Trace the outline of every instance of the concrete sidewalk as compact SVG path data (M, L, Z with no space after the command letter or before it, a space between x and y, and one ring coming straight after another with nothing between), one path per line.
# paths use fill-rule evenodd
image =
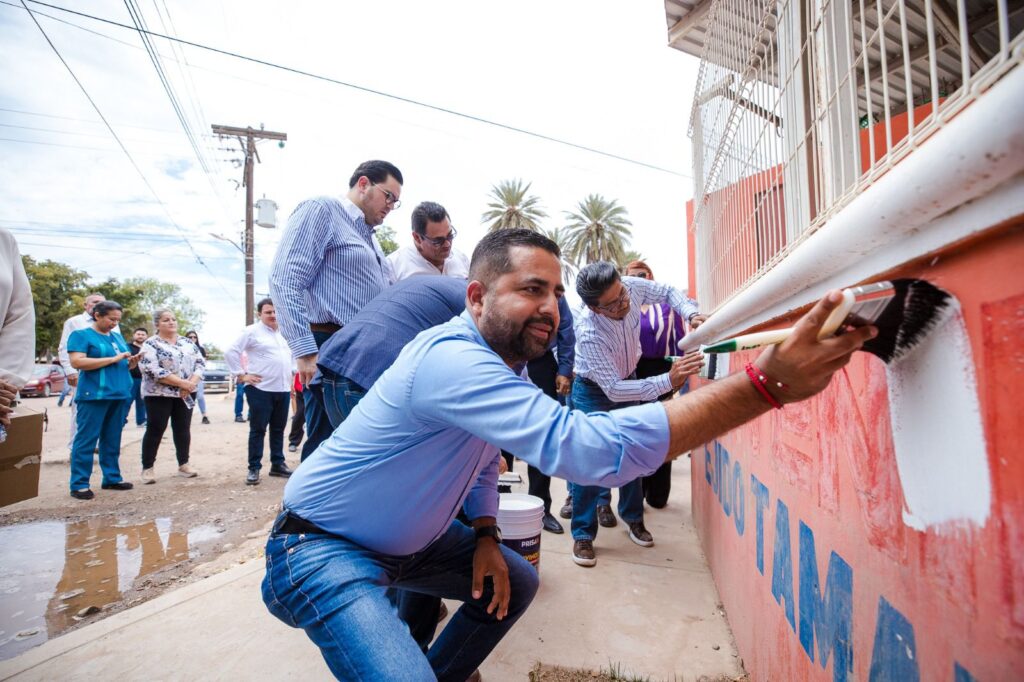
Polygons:
M586 570L572 563L568 522L564 536L543 533L541 556L541 590L527 613L480 669L487 682L525 680L535 663L594 669L615 665L627 672L662 680L733 679L743 671L691 521L689 463L685 458L674 466L672 498L666 510L647 510L647 525L658 544L646 550L630 542L621 523L614 529L602 529L596 542L598 566ZM259 596L264 562L254 559L62 636L0 664L0 679L28 680L81 679L153 680L326 679L331 677L317 650L301 631L291 629L269 615ZM556 509L564 499L564 485L557 481L552 485Z

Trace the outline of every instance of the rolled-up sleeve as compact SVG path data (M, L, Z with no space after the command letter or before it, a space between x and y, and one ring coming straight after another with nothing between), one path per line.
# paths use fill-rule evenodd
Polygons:
M317 345L308 324L318 320L309 320L306 302L307 290L314 275L318 272L330 241L330 218L324 206L318 200L308 200L299 204L288 220L286 230L275 257L269 280L271 296L274 301L282 332L296 358L317 353Z
M650 402L673 389L670 377L667 373L643 379L623 379L613 360L615 351L606 345L597 333L589 331L580 334L578 342L579 353L586 358L591 380L598 384L610 401L617 402Z
M430 349L418 367L411 386L411 407L419 418L458 427L518 457L549 475L556 476L582 484L616 487L653 472L664 462L669 442L668 420L664 407L657 403L627 408L610 413L584 413L567 409L513 373L491 351L467 340L463 343L445 343Z
M2 255L3 267L10 268L11 285L10 296L3 306L5 310L4 319L0 320L0 379L11 382L20 390L32 375L35 353L35 315L31 290L18 248L14 238L5 232L0 232ZM3 273L0 277L1 282L8 273Z

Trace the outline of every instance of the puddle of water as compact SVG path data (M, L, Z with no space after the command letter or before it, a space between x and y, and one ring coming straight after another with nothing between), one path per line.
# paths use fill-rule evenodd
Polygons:
M81 620L85 611L130 598L135 587L144 582L145 577L195 556L198 546L218 539L223 531L212 525L184 528L169 518L160 518L137 525L121 524L115 520L97 518L71 523L56 521L35 522L0 528L0 660L10 658L59 634Z

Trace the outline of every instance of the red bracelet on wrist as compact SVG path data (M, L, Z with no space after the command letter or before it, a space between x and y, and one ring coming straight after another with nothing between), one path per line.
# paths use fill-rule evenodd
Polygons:
M756 389L774 409L782 409L783 405L767 390L766 386L769 380L765 374L756 366L752 363L747 363L745 367L746 373ZM774 382L778 388L784 390L788 387L782 382Z

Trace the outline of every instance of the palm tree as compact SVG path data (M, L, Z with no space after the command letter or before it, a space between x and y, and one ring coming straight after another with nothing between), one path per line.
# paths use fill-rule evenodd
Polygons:
M528 183L524 186L521 179L515 180L505 180L493 186L490 195L492 200L488 205L489 210L482 215L482 222L494 221L489 225L489 231L513 228L523 228L535 231L540 229L539 220L548 216L545 212L539 208L539 197L526 195L532 183Z
M603 260L620 263L626 252L625 245L631 236L627 210L615 200L607 200L599 194L591 194L579 203L575 212L566 212L567 224L564 228L568 231L567 246L567 257L576 264L587 264Z
M624 271L628 264L634 261L643 261L645 260L642 254L634 249L629 249L623 253L621 261L617 263L620 271ZM378 232L379 234L379 227Z
M559 227L551 230L541 229L542 233L556 243L559 247L561 251L560 265L563 284L566 288L571 288L578 266L568 256L567 250L568 232L564 227Z

